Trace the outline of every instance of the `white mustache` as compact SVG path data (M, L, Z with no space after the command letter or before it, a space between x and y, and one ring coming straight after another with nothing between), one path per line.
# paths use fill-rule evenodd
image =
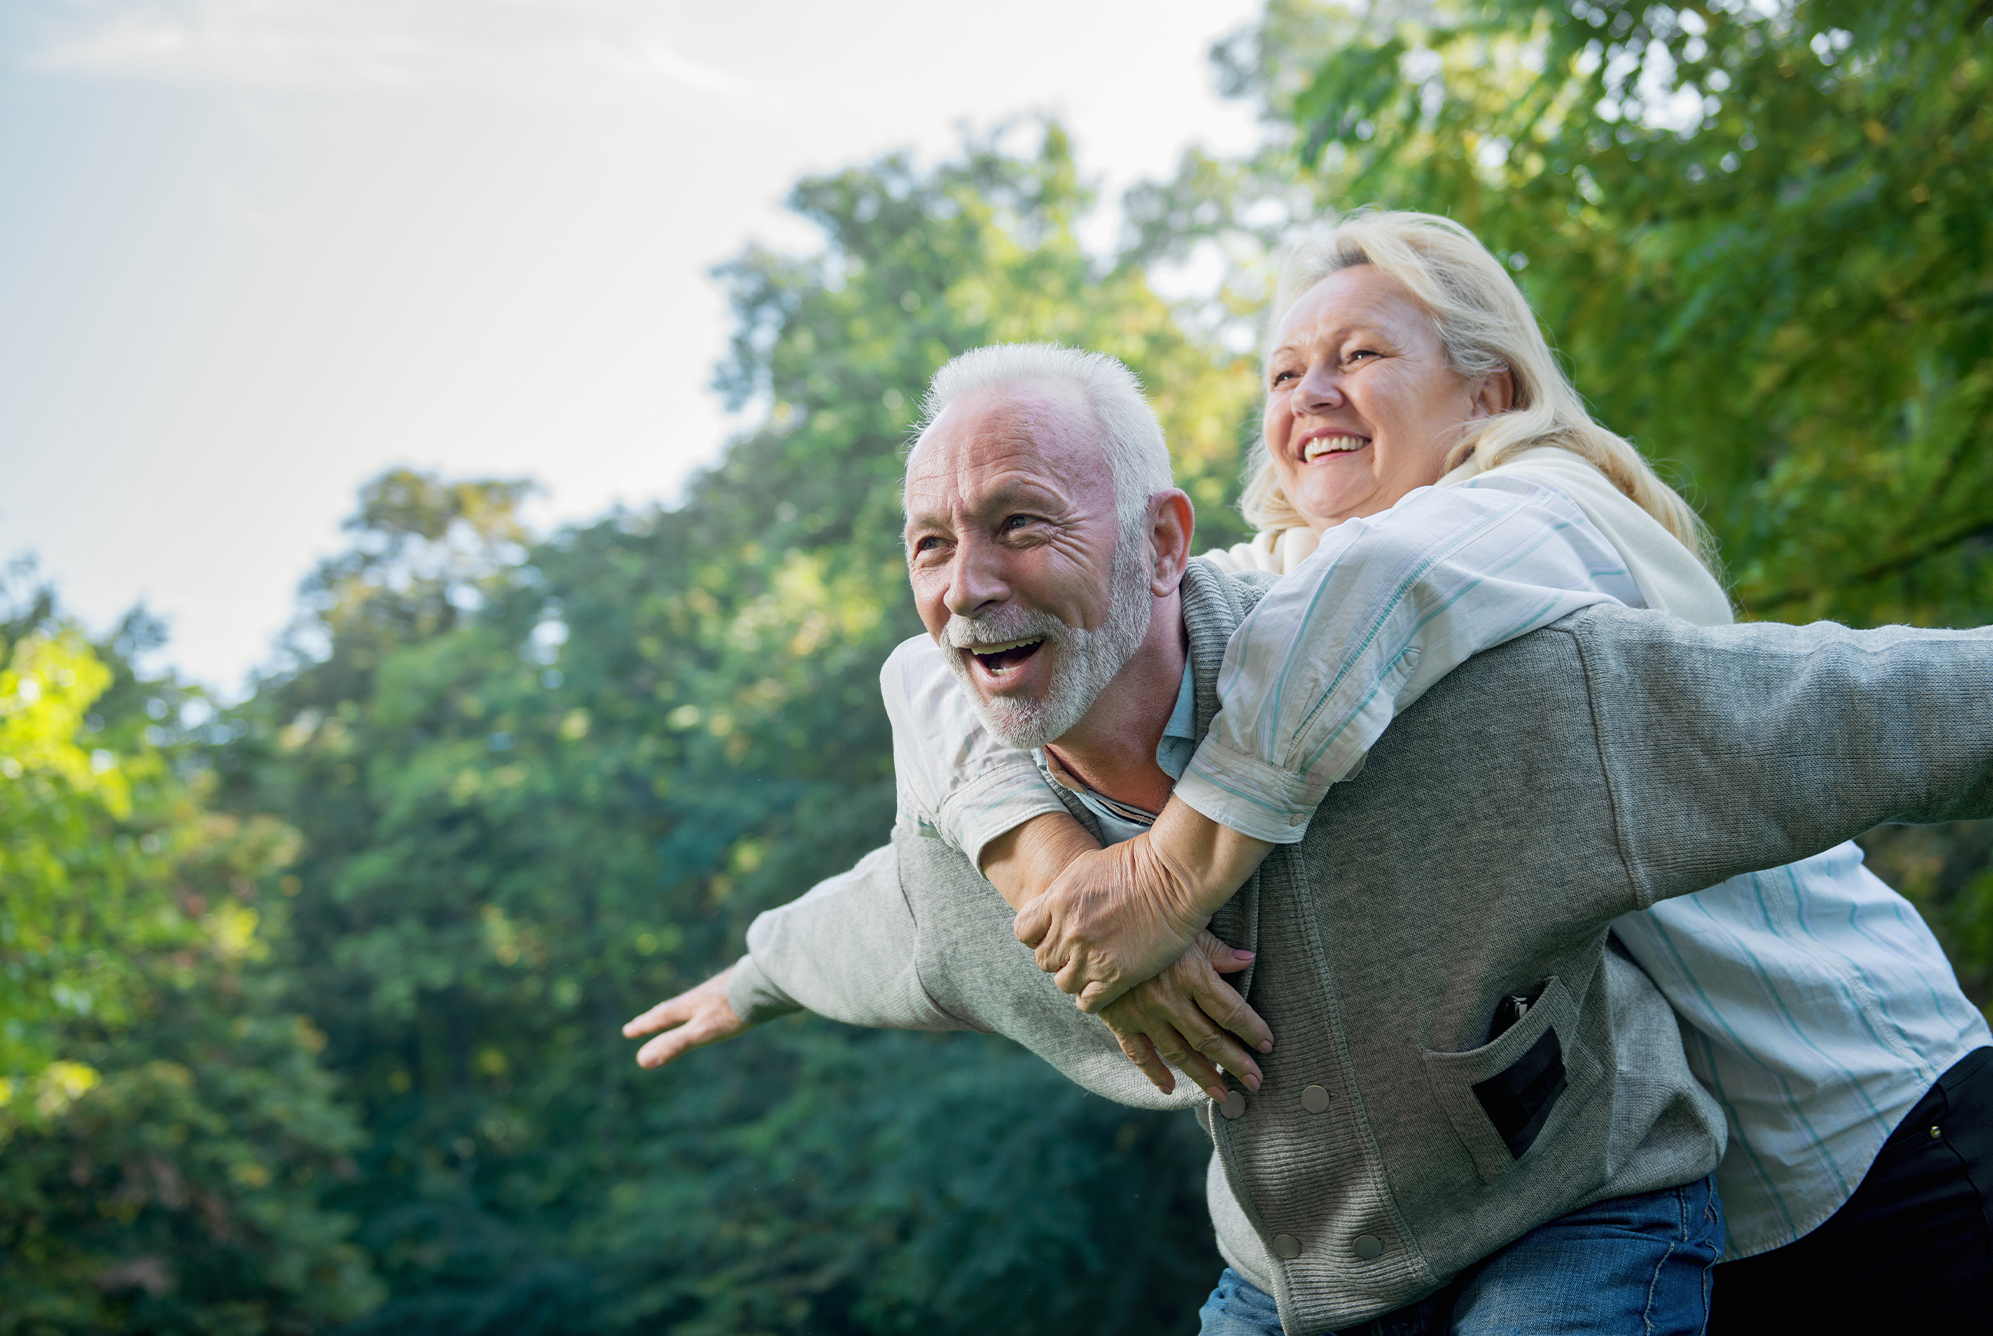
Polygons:
M986 616L974 618L952 614L941 635L942 644L952 648L973 650L981 646L1008 644L1041 638L1054 643L1062 643L1069 628L1049 613L1015 607L1006 607Z

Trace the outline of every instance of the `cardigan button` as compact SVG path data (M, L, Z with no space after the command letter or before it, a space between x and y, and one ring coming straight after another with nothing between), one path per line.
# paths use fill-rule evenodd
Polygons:
M1286 1261L1299 1256L1302 1250L1299 1240L1291 1235L1283 1233L1275 1236L1272 1241L1273 1252Z
M1322 1085L1312 1084L1305 1087L1300 1096L1302 1106L1307 1113L1319 1114L1327 1110L1332 1096Z
M1357 1237L1353 1243L1353 1252L1358 1259L1364 1261L1373 1260L1381 1255L1383 1248L1382 1242L1377 1236L1366 1234Z
M1226 1098L1218 1104L1219 1111L1227 1120L1234 1120L1243 1116L1246 1111L1246 1101L1242 1092L1234 1089L1228 1091Z

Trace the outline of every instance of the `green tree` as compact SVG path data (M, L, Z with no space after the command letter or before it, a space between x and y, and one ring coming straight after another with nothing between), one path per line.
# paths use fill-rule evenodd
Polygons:
M113 647L93 647L44 594L0 630L0 1035L0 1334L194 1331L245 1334L290 1331L354 1318L379 1297L359 1253L345 1240L353 1222L321 1208L322 1186L344 1169L358 1134L312 1057L323 1037L280 1006L258 965L264 949L255 900L275 891L294 838L274 820L216 815L203 804L204 778L179 766L141 702L165 715L175 684L139 682Z

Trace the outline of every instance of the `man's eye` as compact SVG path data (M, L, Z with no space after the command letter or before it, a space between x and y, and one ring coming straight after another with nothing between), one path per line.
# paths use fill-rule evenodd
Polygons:
M937 536L929 535L916 539L911 550L917 555L935 550L940 546L941 541Z
M1026 515L1011 515L1004 519L1001 527L1004 532L1013 532L1026 527L1032 522L1031 517Z

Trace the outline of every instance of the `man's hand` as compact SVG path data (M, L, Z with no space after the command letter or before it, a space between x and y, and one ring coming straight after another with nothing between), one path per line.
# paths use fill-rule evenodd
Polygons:
M1272 1037L1263 1020L1220 975L1240 971L1252 963L1252 953L1235 951L1207 931L1199 931L1190 948L1160 974L1133 988L1100 1012L1126 1054L1159 1090L1170 1094L1176 1082L1169 1063L1189 1074L1215 1101L1225 1099L1225 1083L1219 1067L1239 1077L1251 1090L1258 1091L1263 1075L1247 1048L1232 1036L1236 1035L1262 1054L1272 1050Z
M1040 968L1055 974L1059 988L1078 995L1081 1009L1094 1013L1174 960L1260 863L1273 846L1229 830L1172 798L1149 832L1099 851L1079 854L1048 890L1021 909L1013 927L1018 940L1035 950Z
M726 989L731 967L709 980L654 1007L624 1025L622 1033L628 1039L664 1030L637 1052L637 1063L644 1068L657 1068L672 1061L694 1048L734 1037L750 1027L736 1015L727 998Z

